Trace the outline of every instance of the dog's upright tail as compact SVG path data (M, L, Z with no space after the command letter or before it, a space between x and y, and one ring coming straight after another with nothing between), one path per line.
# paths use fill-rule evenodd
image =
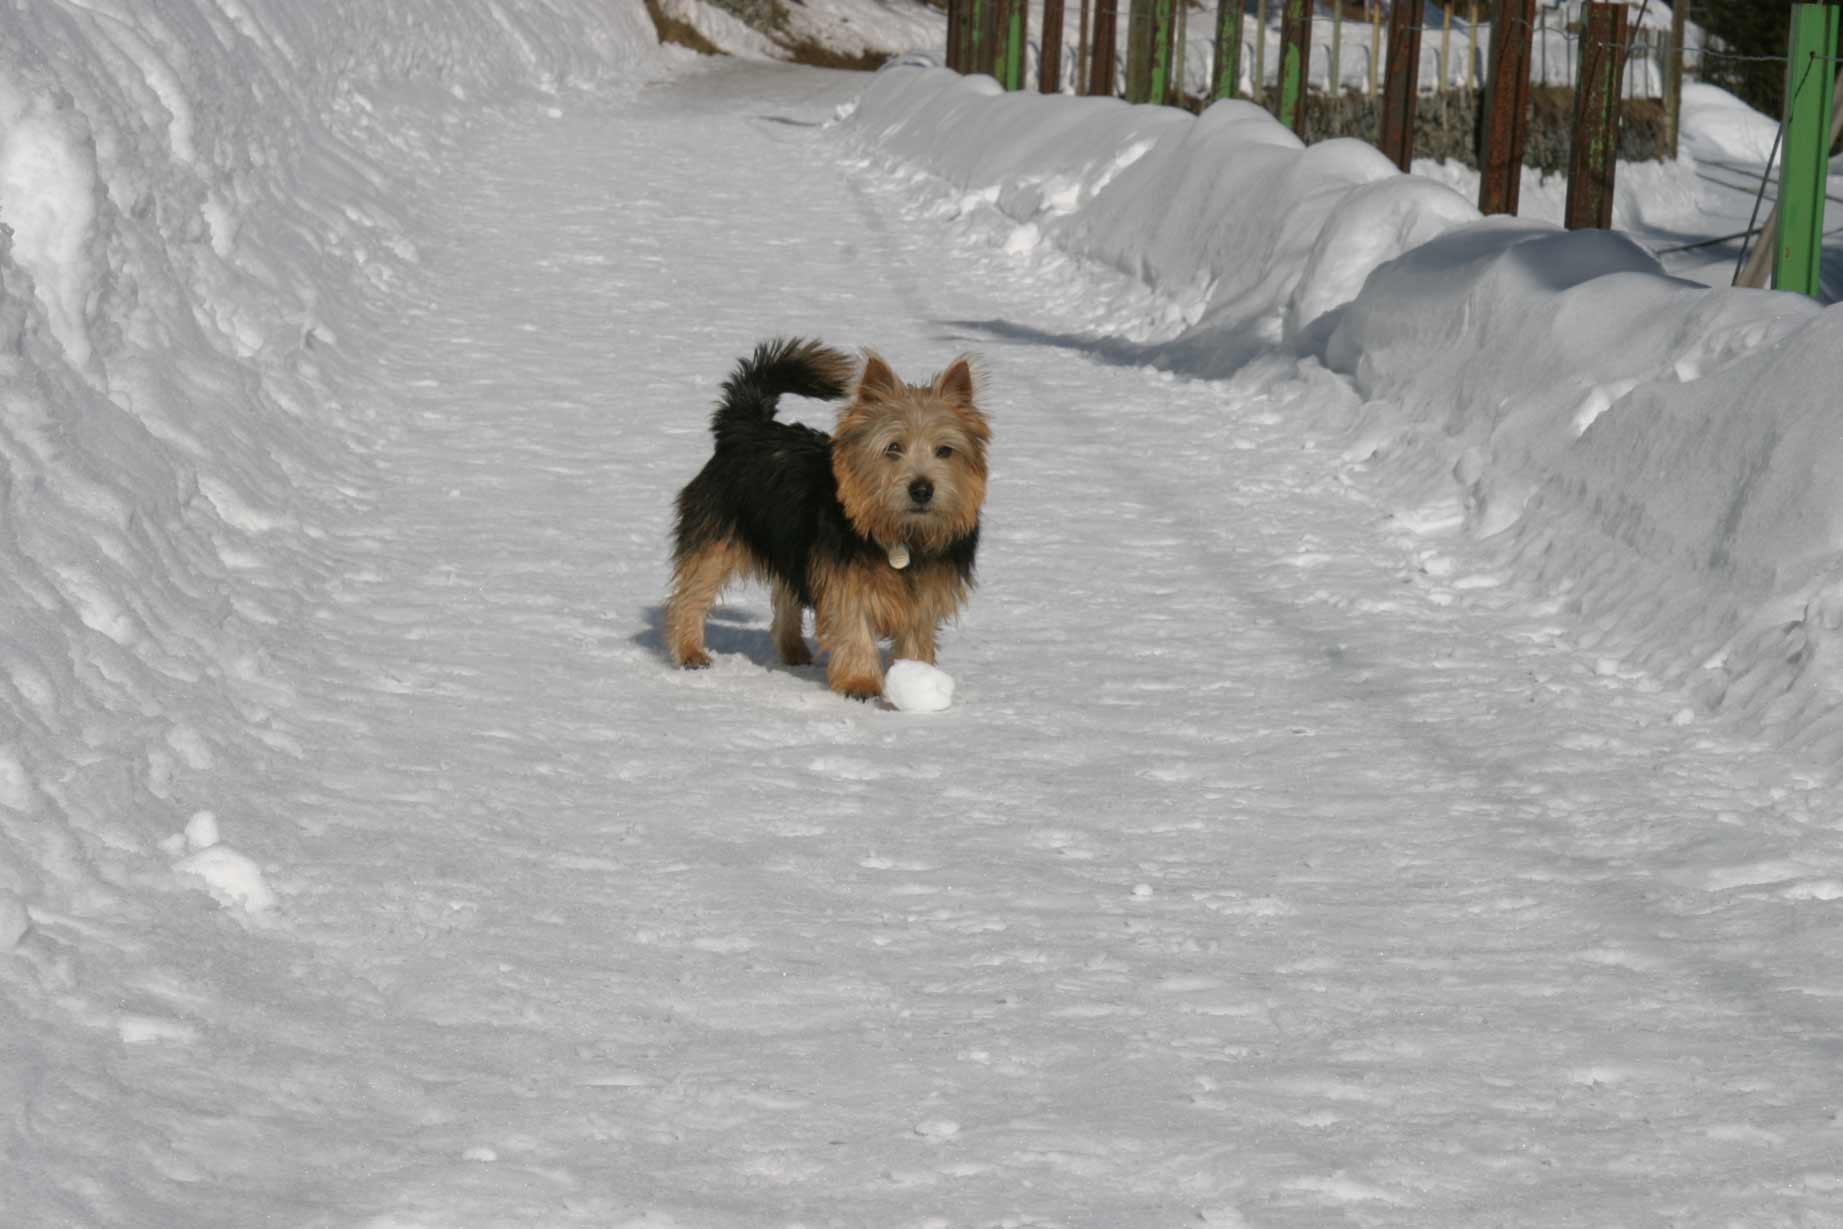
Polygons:
M759 344L751 357L744 359L723 385L721 401L710 423L719 444L738 428L761 423L774 418L780 395L787 393L830 401L845 395L856 368L852 358L813 340L784 338Z

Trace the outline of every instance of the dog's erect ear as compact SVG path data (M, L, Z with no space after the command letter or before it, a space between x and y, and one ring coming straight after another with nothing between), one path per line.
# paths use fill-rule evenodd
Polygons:
M953 404L969 408L974 405L975 379L969 357L963 355L957 358L934 379L933 386L934 393Z
M873 351L867 351L867 360L865 370L860 378L856 394L857 400L868 401L888 400L904 390L904 386L888 363Z

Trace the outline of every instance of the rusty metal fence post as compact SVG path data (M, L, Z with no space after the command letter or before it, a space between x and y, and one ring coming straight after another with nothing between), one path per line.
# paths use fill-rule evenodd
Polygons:
M1418 76L1422 35L1420 15L1399 0L1391 9L1386 67L1387 75L1381 130L1381 150L1404 172L1411 171L1414 147L1414 129L1418 95Z
M1174 56L1177 0L1132 0L1129 22L1129 46L1127 72L1127 100L1136 103L1166 103L1171 80Z
M995 15L997 0L966 0L962 21L962 53L961 71L969 74L992 73L992 44L996 26Z
M1233 98L1239 93L1241 70L1241 58L1244 30L1244 14L1240 5L1222 0L1218 10L1211 84L1209 98L1214 99Z
M1118 0L1094 0L1093 41L1090 56L1090 77L1087 93L1111 98L1114 94L1116 85L1116 48Z
M1612 227L1617 149L1621 115L1621 91L1628 33L1628 10L1623 3L1588 2L1584 7L1580 81L1577 88L1564 223L1569 230Z
M1044 0L1040 63L1039 90L1045 94L1058 94L1061 88L1061 71L1064 0Z
M1529 89L1532 39L1536 0L1497 0L1490 43L1490 64L1487 78L1479 208L1485 215L1518 213L1523 155L1529 115Z

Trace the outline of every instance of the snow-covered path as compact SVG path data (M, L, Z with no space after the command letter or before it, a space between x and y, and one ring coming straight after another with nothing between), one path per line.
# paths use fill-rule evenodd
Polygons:
M103 1065L137 1096L120 1116L77 1107L39 1130L70 1145L48 1185L82 1188L84 1141L123 1149L125 1174L95 1180L70 1223L413 1226L1822 1224L1843 1220L1843 967L1837 958L1843 860L1832 796L1772 756L1674 722L1684 702L1595 658L1590 628L1502 582L1473 545L1388 519L1330 447L1312 447L1288 407L1351 394L1331 375L1268 361L1224 386L1112 363L1070 341L1102 274L1026 262L973 240L856 162L823 125L855 79L734 65L555 117L534 109L477 149L425 226L424 278L378 351L376 487L331 534L350 567L286 647L300 759L243 790L260 824L225 815L226 836L268 865L277 920L158 965L139 1010L185 1023ZM763 592L733 593L712 629L715 669L673 672L657 634L670 497L702 461L714 385L755 339L781 332L877 346L914 379L968 347L986 357L997 436L981 590L940 660L960 684L951 712L918 718L836 699L820 673L774 664Z

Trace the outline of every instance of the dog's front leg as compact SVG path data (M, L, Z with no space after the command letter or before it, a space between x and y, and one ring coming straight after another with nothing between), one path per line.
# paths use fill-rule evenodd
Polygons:
M920 661L932 665L936 659L936 629L932 623L916 622L898 629L893 641L892 651L895 658Z
M883 687L882 664L875 637L869 619L863 611L854 607L830 608L823 600L816 621L821 644L830 651L826 674L832 691L855 699L868 700L881 695Z

